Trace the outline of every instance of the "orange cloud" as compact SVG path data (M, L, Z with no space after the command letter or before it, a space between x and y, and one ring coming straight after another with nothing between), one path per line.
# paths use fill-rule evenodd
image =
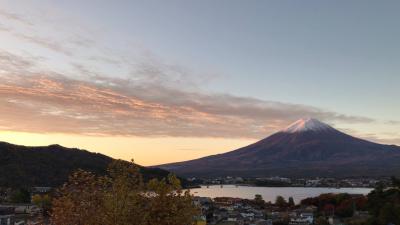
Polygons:
M309 116L315 117L330 121L363 122L372 121L367 118L348 116L332 112L327 112L314 107L265 101L228 95L210 95L180 90L155 83L143 83L130 80L119 79L97 76L79 80L70 78L65 75L46 72L37 72L34 61L3 52L0 55L0 61L2 68L7 68L0 72L0 77L3 81L0 85L0 127L7 130L44 133L63 133L101 135L200 137L235 137L256 138L263 137L281 128L291 121L300 117Z

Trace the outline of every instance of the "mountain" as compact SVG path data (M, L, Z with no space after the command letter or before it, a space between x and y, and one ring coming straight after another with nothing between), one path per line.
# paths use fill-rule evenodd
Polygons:
M50 186L55 187L60 185L66 181L71 173L78 169L82 169L93 172L97 174L105 174L108 166L113 159L107 156L97 153L93 153L85 150L66 148L59 145L52 145L44 147L30 147L15 145L4 142L0 142L0 187L20 187L43 186ZM140 166L140 170L145 180L156 178L162 178L167 176L170 172L160 169L148 168Z
M224 176L244 176L249 177L272 176L305 177L314 177L318 176L329 177L374 176L383 176L400 175L400 147L392 145L382 145L350 136L337 130L330 126L315 119L308 118L299 120L282 130L262 140L248 146L229 152L188 161L162 165L157 167L172 171L183 176L209 177Z

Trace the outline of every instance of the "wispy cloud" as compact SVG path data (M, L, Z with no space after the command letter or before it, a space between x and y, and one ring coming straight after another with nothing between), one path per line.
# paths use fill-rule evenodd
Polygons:
M22 43L29 43L41 48L53 51L57 64L61 69L54 68L46 64L48 55L40 55L40 51L29 52L35 57L8 52L0 49L0 93L0 128L9 130L33 132L49 132L100 135L205 137L231 137L260 138L280 129L301 117L314 117L330 123L371 123L373 119L357 116L343 114L310 106L249 98L220 93L205 93L198 86L213 79L211 75L199 74L187 68L164 62L145 49L145 53L133 54L142 51L129 49L128 53L108 48L98 43L96 39L84 32L74 32L65 27L66 35L56 31L51 38L46 32L41 33L39 28L44 26L31 21L20 15L0 9L0 16L7 23L19 26L10 26L0 25L0 30L7 32Z
M21 57L7 52L0 52L0 59L1 69L0 74L2 81L0 85L0 112L3 116L0 120L0 126L10 130L34 132L54 132L99 135L168 136L197 137L235 137L258 138L262 137L281 128L291 121L302 117L309 116L332 122L361 123L372 122L369 118L345 115L308 106L261 100L252 98L246 98L224 94L208 94L179 90L160 81L165 73L160 66L155 70L145 67L143 71L156 79L147 79L143 80L130 78L113 78L93 74L85 79L75 80L63 74L57 74L37 68L34 59Z
M0 23L0 31L7 32L11 30L10 28L5 26L4 24Z
M399 125L400 125L400 121L394 120L393 120L386 121L386 124L391 125L396 125L394 126Z
M33 26L33 23L26 18L18 14L11 12L5 10L0 8L0 17L3 17L4 19L16 21L22 23L26 25Z
M396 133L397 134L391 134L390 137L382 137L376 134L368 134L360 135L361 138L367 139L374 142L385 144L390 144L399 145L400 147L400 137L399 139L400 134Z
M60 43L55 41L50 40L50 39L37 36L23 34L21 33L14 33L14 36L21 39L48 49L53 51L56 52L64 54L68 56L72 56L72 51L73 50L69 49Z
M78 33L74 32L68 32L64 35L63 40L45 35L40 31L43 25L44 24L37 24L36 25L37 21L31 21L17 13L10 12L4 9L0 9L0 20L2 17L6 24L13 24L8 26L0 23L0 31L7 32L11 35L25 43L30 43L38 46L52 51L56 53L63 54L67 56L72 56L74 51L78 48L89 48L95 45L95 41ZM57 31L55 33L59 33L62 31Z

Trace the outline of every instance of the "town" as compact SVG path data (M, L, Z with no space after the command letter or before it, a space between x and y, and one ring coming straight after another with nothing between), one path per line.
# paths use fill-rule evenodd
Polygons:
M50 207L51 203L51 193L53 189L50 187L33 187L28 190L22 189L0 188L0 225L38 225L49 224L48 217L47 213Z
M320 187L343 188L349 187L356 188L373 188L379 183L385 186L391 185L391 178L389 177L370 178L366 177L348 178L332 178L326 177L304 178L290 178L277 176L265 177L249 178L230 176L225 177L207 178L206 179L193 177L188 179L192 184L201 185L222 185L226 184L243 185L257 186L272 187Z
M296 204L292 198L285 199L281 196L277 196L275 202L266 202L261 195L255 195L253 199L247 199L223 197L212 198L206 197L193 197L193 203L200 209L201 213L196 220L196 225L203 225L207 224L214 225L295 225L328 224L332 225L349 224L354 224L354 221L366 221L369 216L368 211L366 211L366 196L362 195L338 194L324 194L317 197L304 199L300 202ZM49 187L34 187L27 190L19 189L21 190L2 189L0 202L7 202L0 204L0 225L35 225L50 224L48 218L48 212L51 202L51 197L53 189Z
M252 200L247 199L220 197L214 199L203 197L195 197L194 203L202 209L202 218L197 224L228 225L309 225L313 224L322 225L328 224L331 225L362 224L368 220L369 216L368 211L366 211L366 197L362 195L336 194L325 194L315 198L305 199L295 206L292 197L287 200L279 195L274 203L264 201L260 195L256 195ZM320 204L317 207L315 203Z

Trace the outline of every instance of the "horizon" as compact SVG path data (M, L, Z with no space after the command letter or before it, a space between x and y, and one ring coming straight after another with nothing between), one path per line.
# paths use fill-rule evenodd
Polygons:
M265 139L269 137L274 134L281 133L279 132L294 133L303 132L312 130L316 131L320 131L322 129L329 129L333 128L334 130L338 130L337 129L325 123L314 118L308 117L304 117L306 118L301 118L288 125L288 126L282 129L277 131L269 136L267 136L262 139ZM58 145L62 147L69 148L76 148L80 150L84 150L95 153L98 153L103 154L100 152L96 152L89 149L85 149L77 147L71 147L61 145L57 143L52 143L54 144L44 145L39 145L29 146L21 144L22 146L31 147L46 147L54 145ZM168 162L160 164L149 165L145 165L151 167L156 166L160 166L168 164L172 164L181 162L185 162L183 161L171 161L173 162ZM256 141L243 146L241 146L236 149L232 149L222 153L232 152L241 148L246 147L255 143L256 142L260 141L261 140L256 140ZM213 153L212 155L202 156L198 158L188 159L190 160L184 160L187 161L194 160L203 158L205 157L214 155ZM129 161L134 159L124 159L122 160ZM312 120L311 124L306 124L310 122ZM11 144L16 144L14 143L8 143ZM122 159L120 158L114 158L117 159ZM112 158L114 157L110 156L108 156ZM2 142L1 139L0 142ZM316 126L314 125L317 124Z
M399 65L400 55L400 2L389 1L385 4L369 1L324 2L311 0L302 2L276 1L246 3L239 1L205 1L197 2L177 1L120 1L116 4L106 1L71 1L59 3L43 0L39 4L20 0L0 0L0 114L0 141L29 146L44 146L54 144L97 152L114 158L127 160L134 159L136 163L146 166L183 161L226 152L246 146L281 130L301 118L315 118L347 134L378 143L400 145Z

